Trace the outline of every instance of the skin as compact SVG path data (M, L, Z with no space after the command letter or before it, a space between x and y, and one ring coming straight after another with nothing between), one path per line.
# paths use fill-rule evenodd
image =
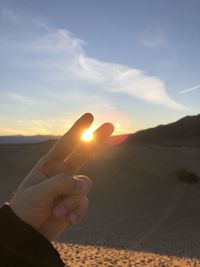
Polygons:
M87 195L91 187L91 181L89 177L81 175L75 175L82 165L86 163L91 156L100 151L104 143L108 140L114 129L113 124L107 123L100 126L94 133L94 140L91 142L85 142L80 139L82 132L88 128L93 123L93 117L91 113L87 113L77 120L68 132L64 134L61 138L52 148L36 165L30 172L21 184L12 200L10 202L10 206L17 216L33 227L49 240L55 239L71 224L79 222L86 212L88 205Z

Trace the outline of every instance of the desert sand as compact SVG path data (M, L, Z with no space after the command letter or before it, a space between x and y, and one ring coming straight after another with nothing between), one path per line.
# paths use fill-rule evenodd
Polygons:
M94 183L90 195L90 205L87 216L81 223L68 229L57 241L56 246L65 262L70 266L200 266L200 184L184 184L176 179L175 171L180 168L189 168L200 176L200 149L193 147L181 147L130 146L110 149L92 160L79 172L89 175ZM32 165L49 149L50 143L33 145L10 145L0 146L0 170L1 174L0 183L0 199L1 203L8 200Z
M70 244L62 243L55 243L54 246L58 250L60 254L62 259L67 266L80 267L94 267L98 266L107 267L131 267L133 266L138 267L142 266L147 267L183 267L200 266L200 261L196 259L184 258L161 255L153 253L149 253L118 249L114 249L102 247Z

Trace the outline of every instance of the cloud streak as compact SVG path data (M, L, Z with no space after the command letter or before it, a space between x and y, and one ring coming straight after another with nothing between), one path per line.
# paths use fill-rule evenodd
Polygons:
M179 93L181 94L185 94L196 90L199 89L200 89L200 84L198 85L197 85L193 87L188 88L180 91Z
M23 34L0 39L0 48L10 49L18 56L18 60L16 59L15 64L34 73L34 77L39 83L48 84L50 88L59 87L61 95L71 87L76 89L83 94L88 90L93 95L103 95L107 93L118 95L123 94L140 100L150 104L163 106L172 109L184 110L185 107L170 97L165 86L164 82L157 77L148 75L141 70L127 66L103 61L87 56L84 49L85 42L75 37L69 31L62 29L54 29L43 23L35 19L30 21L28 36L23 28ZM6 11L5 14L11 19L17 20L20 25L20 19L13 13ZM12 95L12 99L24 103L29 100L16 95ZM43 31L38 34L34 34L34 27L41 27Z

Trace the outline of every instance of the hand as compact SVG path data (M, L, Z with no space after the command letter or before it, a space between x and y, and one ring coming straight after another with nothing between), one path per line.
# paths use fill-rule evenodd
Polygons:
M86 195L88 192L91 185L91 182L89 178L85 176L73 176L85 162L95 153L101 149L103 143L109 138L114 129L111 123L106 123L96 130L94 134L94 141L87 143L80 140L82 132L90 126L93 121L93 116L90 114L85 114L77 121L75 123L72 127L55 145L37 164L31 171L22 183L13 199L11 200L10 205L14 212L23 220L31 225L37 230L43 234L47 239L51 240L57 237L69 224L74 223L82 217L87 209L88 202ZM76 190L76 184L82 184L82 190Z

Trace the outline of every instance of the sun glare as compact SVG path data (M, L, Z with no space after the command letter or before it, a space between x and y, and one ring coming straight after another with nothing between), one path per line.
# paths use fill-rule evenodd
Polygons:
M94 136L93 135L93 130L91 129L89 129L87 130L82 133L81 140L86 141L84 142L89 142L93 140Z

